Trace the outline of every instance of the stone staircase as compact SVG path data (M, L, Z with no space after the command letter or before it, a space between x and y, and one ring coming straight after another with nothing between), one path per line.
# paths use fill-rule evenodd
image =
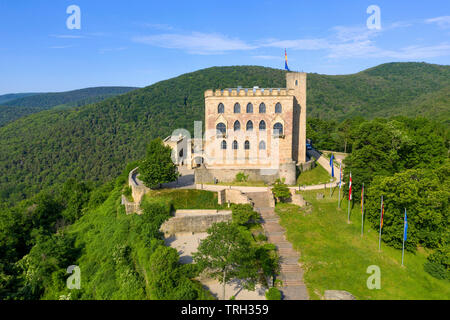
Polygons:
M259 212L261 216L261 222L269 241L277 247L280 258L280 273L278 277L283 283L281 290L283 298L283 300L309 300L307 289L303 281L303 271L298 262L300 256L298 252L294 250L291 243L286 240L285 235L285 229L279 225L279 218L271 204L270 200L272 196L268 191L262 192L246 193L250 200L253 202L255 211Z

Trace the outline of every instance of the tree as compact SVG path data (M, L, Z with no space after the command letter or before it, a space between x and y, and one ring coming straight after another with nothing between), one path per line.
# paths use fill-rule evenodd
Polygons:
M240 280L246 289L254 290L258 277L258 269L255 265L255 252L250 243L243 235L237 226L232 223L221 222L213 225L208 231L208 237L201 242L198 248L198 252L194 253L194 260L199 266L204 271L211 277L223 284L223 293L222 297L225 301L225 288L226 284L236 279Z
M174 181L178 176L176 169L177 169L171 158L172 149L168 146L164 146L160 138L152 140L148 146L146 158L142 162L139 168L140 178L148 188L155 188L159 186L163 183Z
M257 221L259 217L258 213L254 211L252 206L248 204L233 204L232 207L232 214L233 222L238 224L241 225L245 225L251 222Z
M277 200L282 202L290 198L292 196L288 187L284 182L284 180L277 179L272 189L272 192L274 196Z

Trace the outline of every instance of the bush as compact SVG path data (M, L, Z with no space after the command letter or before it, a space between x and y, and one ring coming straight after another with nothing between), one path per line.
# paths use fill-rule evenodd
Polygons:
M432 276L438 279L442 279L442 280L446 279L450 280L450 266L449 262L450 250L447 245L446 247L442 247L438 249L433 253L428 256L427 260L424 264L424 270Z
M288 187L284 182L284 178L282 182L282 180L278 179L275 183L272 189L272 192L275 198L279 201L283 202L290 198L291 196L290 191Z
M249 176L244 174L243 172L239 172L236 176L235 180L237 181L235 182L247 182Z
M259 217L258 213L254 211L251 205L247 204L233 204L232 207L232 216L233 222L239 225L245 225L249 223L257 221Z
M265 295L267 300L281 300L281 292L277 288L273 287L266 291Z

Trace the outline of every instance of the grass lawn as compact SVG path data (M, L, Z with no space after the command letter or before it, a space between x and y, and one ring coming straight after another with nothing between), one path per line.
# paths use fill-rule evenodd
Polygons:
M328 173L322 166L318 165L313 169L308 171L306 171L301 173L297 180L297 184L302 186L305 185L314 185L328 183L330 182L331 177Z
M312 204L314 210L309 214L305 214L303 210L296 206L288 204L278 204L276 210L281 218L281 224L287 231L287 237L294 247L301 252L301 260L305 273L305 282L308 288L311 299L320 299L325 290L347 290L359 299L387 299L391 300L402 299L450 299L450 281L435 279L423 270L423 264L426 260L427 252L422 247L415 253L405 252L405 267L401 267L401 250L394 249L382 243L382 251L378 252L378 232L365 224L364 237L361 237L361 216L359 204L355 204L351 214L351 224L347 224L347 201L343 200L342 209L337 209L338 196L336 189L332 198L328 197L321 200L316 200L316 191L302 192L305 200ZM365 272L370 265L378 265L381 270L381 289L368 290L366 283L370 275Z
M228 206L222 206L218 204L218 197L217 192L212 192L203 190L183 189L162 189L160 190L153 190L145 196L144 200L145 202L145 198L160 198L165 199L172 202L173 206L175 210L182 209L222 209Z

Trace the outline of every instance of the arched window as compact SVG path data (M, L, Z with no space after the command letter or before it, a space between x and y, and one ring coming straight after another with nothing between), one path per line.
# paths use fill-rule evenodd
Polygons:
M259 124L259 130L263 131L266 130L266 124L264 120L262 120Z
M250 142L247 140L246 142L245 140L245 144L244 149L246 150L250 150Z
M283 125L280 123L276 123L273 128L274 130L274 135L283 135Z
M241 128L240 122L238 121L237 120L234 124L234 131L239 131Z
M259 107L259 113L263 113L262 114L266 113L266 105L263 103L261 103Z
M265 141L261 141L259 144L259 150L266 150L266 145Z
M275 113L280 113L278 114L282 113L282 107L280 103L277 103L275 107Z
M253 104L249 103L248 104L246 110L246 112L250 114L251 113L253 113Z
M221 143L221 148L222 150L226 150L227 148L227 143L224 139Z
M253 131L253 123L252 121L248 121L246 125L246 131Z
M226 125L223 123L218 123L216 127L216 131L217 135L225 135L226 133Z
M223 114L224 112L224 106L221 102L218 106L218 112L219 114Z
M234 113L240 113L241 111L241 107L239 103L236 103L234 106Z
M237 150L238 148L238 143L235 139L235 141L233 141L232 148L233 150Z

